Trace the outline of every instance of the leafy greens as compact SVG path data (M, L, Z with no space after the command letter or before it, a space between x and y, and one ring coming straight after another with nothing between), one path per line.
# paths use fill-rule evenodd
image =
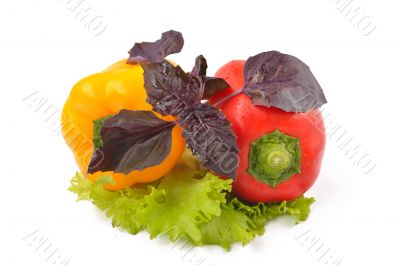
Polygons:
M293 215L299 223L307 218L313 199L301 197L291 202L271 203L260 203L256 205L248 205L235 198L231 199L229 195L232 180L222 179L202 169L193 170L183 166L179 166L159 181L148 184L143 184L117 191L108 191L103 188L103 184L109 184L113 182L111 176L102 176L94 184L78 173L73 177L69 190L77 194L79 200L89 200L112 219L113 226L123 228L130 233L135 234L143 230L147 230L152 238L162 235L168 237L171 241L186 240L197 246L209 244L219 245L228 250L234 242L247 244L258 235L263 234L265 222L282 215Z

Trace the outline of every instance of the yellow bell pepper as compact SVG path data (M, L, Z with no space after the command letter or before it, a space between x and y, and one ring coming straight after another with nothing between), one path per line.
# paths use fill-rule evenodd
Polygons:
M94 151L93 140L93 121L117 113L122 109L135 110L152 110L152 106L146 102L146 91L144 87L143 69L139 64L133 65L126 63L126 60L122 60L112 65L102 72L91 75L80 80L72 89L63 109L62 116L62 133L65 140L72 151L81 173L85 174ZM115 185L105 185L105 188L112 190L122 189L137 183L150 182L160 178L170 171L174 166L181 156L185 148L186 143L182 135L182 130L177 124L172 131L172 142L170 154L158 165L146 168L142 170L135 170L126 175L122 173L108 172L98 172L86 175L89 180L94 181L99 177L107 174L113 177ZM161 119L171 121L176 119L171 116L165 116L155 113Z

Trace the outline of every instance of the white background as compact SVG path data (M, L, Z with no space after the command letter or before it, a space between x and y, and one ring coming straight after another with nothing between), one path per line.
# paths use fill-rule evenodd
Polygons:
M398 246L400 217L399 213L399 113L398 106L400 46L398 5L393 1L354 0L341 12L344 0L276 1L207 1L150 1L84 1L82 5L91 12L82 22L72 7L77 0L2 1L0 5L0 116L1 167L0 216L0 264L61 264L64 258L71 264L199 264L202 259L204 264L336 264L373 264L399 264ZM324 89L329 102L323 112L329 115L330 128L338 126L346 139L352 136L351 145L358 147L377 166L367 174L361 163L354 161L339 147L344 139L334 134L329 137L322 171L317 182L306 194L317 198L308 221L293 227L291 219L281 218L268 225L265 234L244 247L237 245L228 253L217 247L189 248L149 239L145 232L134 237L119 229L114 229L106 218L88 202L76 203L74 194L67 191L70 179L76 169L71 153L57 132L59 111L71 88L80 78L103 69L113 62L125 57L135 41L156 40L164 30L177 29L183 33L186 43L183 53L170 57L189 71L197 54L204 54L209 61L209 73L213 73L223 64L233 59L244 59L261 51L276 50L297 56L308 64ZM46 105L47 112L25 99L36 92ZM100 34L86 23L98 15L96 22L102 27L108 27ZM368 34L363 28L369 20L377 28ZM361 15L350 22L346 13L353 10ZM47 250L39 247L40 240L46 241Z

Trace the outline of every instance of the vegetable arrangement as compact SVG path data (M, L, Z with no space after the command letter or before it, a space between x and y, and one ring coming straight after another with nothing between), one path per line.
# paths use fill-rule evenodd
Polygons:
M255 236L263 234L265 223L281 215L293 215L298 223L306 219L314 199L303 197L319 174L325 143L324 125L318 108L326 102L323 91L307 66L297 58L274 51L259 54L244 61L232 61L221 68L213 78L206 75L207 63L203 56L197 56L192 72L186 72L178 65L165 59L168 55L180 52L184 43L182 35L175 31L167 31L156 42L136 43L129 52L129 59L118 62L101 72L82 79L72 89L63 109L62 120L63 135L74 155L80 170L72 179L70 190L78 195L78 200L90 200L111 219L113 226L119 226L134 234L146 229L152 238L161 235L167 236L170 240L186 239L194 245L217 244L228 250L235 241L247 245Z

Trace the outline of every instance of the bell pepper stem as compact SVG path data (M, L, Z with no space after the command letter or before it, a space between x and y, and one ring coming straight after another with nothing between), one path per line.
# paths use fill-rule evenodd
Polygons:
M290 178L295 174L300 172L300 162L301 156L299 140L298 139L287 135L277 130L275 131L264 135L252 143L249 155L249 166L248 171L250 175L270 186L274 187L280 183Z

